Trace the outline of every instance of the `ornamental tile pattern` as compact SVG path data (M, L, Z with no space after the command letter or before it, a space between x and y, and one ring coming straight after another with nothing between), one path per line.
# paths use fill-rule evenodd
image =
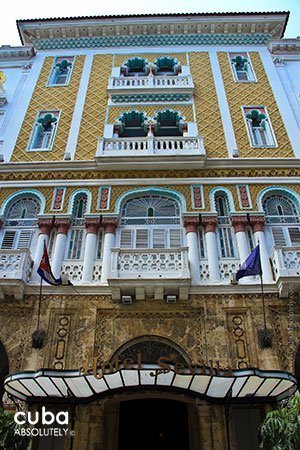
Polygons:
M146 116L150 119L154 117L157 111L160 111L168 108L173 110L180 111L181 115L185 118L184 120L188 122L194 122L194 115L192 105L174 105L164 104L162 105L135 105L127 106L129 105L121 106L110 106L109 109L108 119L108 123L112 124L115 123L118 118L123 112L133 110L141 111L145 112Z
M195 87L195 92L194 96L199 135L200 133L204 138L204 145L207 157L214 158L223 158L228 156L223 128L214 81L209 55L207 52L189 53L190 67Z
M227 98L240 157L254 157L258 158L263 157L279 157L286 158L295 156L290 142L267 76L258 52L250 52L250 56L253 67L257 77L258 83L238 83L234 81L227 52L219 52L218 56ZM266 106L278 145L278 148L254 148L250 146L247 132L242 110L242 105L247 106Z
M11 160L12 162L39 161L52 161L63 160L65 152L79 86L85 58L85 56L77 56L75 60L73 72L68 86L55 86L48 87L46 86L52 67L54 61L54 57L46 57L30 102ZM57 131L51 151L27 151L27 145L39 110L61 110L61 115L57 127Z
M147 59L149 63L153 63L156 58L163 56L167 56L175 58L182 64L180 65L186 65L187 63L186 53L143 53L141 54L119 54L115 56L115 61L114 66L118 67L122 65L128 59L137 57L139 58L143 58Z
M50 212L54 188L46 187L34 187L35 190L40 192L45 198L45 209L44 213L46 213ZM20 192L25 192L31 188L24 188L20 189L16 188L4 188L0 190L0 206L2 209L2 205L9 196L13 194L17 194Z
M84 108L79 134L75 157L76 160L93 160L95 157L97 146L97 139L103 135L105 121L107 100L107 87L108 79L111 73L113 57L112 55L95 55L93 61L89 82Z
M38 50L86 48L109 47L143 46L147 47L151 46L174 45L255 45L266 44L272 38L271 34L256 33L254 34L204 34L153 35L113 36L85 37L73 38L45 39L35 39L32 44Z

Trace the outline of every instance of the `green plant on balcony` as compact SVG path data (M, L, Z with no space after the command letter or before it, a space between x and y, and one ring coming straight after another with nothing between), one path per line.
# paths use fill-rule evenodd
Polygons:
M30 440L28 436L22 436L19 434L15 434L15 432L18 428L20 430L22 427L16 424L14 420L14 413L4 410L0 407L0 450L26 450L29 444Z
M72 66L72 63L67 60L64 60L60 61L60 62L56 64L56 66L59 70L60 73L63 73L68 67Z
M250 110L252 111L246 114L246 118L252 121L252 126L255 127L261 127L265 129L266 125L265 124L266 115L262 113L258 110Z
M286 406L277 409L268 413L263 423L260 428L260 446L266 448L274 450L298 450L300 447L300 397L296 396L289 399Z
M53 122L54 124L57 120L57 118L51 114L50 113L48 114L44 114L46 115L39 119L38 120L37 122L42 125L43 129L43 131L51 131L51 127Z

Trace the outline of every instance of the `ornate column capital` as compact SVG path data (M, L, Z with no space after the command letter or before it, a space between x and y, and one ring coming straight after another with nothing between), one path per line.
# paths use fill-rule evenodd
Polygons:
M198 214L197 216L183 216L183 222L184 226L186 229L186 233L193 232L197 233L196 232L200 222Z
M71 222L69 218L56 218L54 222L54 224L57 229L57 233L60 234L67 234L69 228L71 224Z
M38 220L38 225L40 232L40 234L45 234L49 236L50 236L51 230L53 226L53 218L51 217L52 218L39 217Z
M105 234L108 233L114 234L118 224L118 220L117 218L113 218L107 217L102 219L102 223L104 228L104 232Z
M258 215L256 216L250 216L250 223L252 227L254 232L261 231L265 230L264 229L265 221L265 217L262 215Z
M202 216L202 218L201 222L204 228L204 231L205 233L210 232L214 232L216 231L217 223L217 216L215 215L213 216Z
M101 221L101 219L99 218L93 217L95 218L88 217L90 218L85 218L85 226L87 230L87 233L92 233L97 234Z
M247 224L248 224L248 219L247 215L231 215L231 222L234 229L235 233L240 232L245 232Z

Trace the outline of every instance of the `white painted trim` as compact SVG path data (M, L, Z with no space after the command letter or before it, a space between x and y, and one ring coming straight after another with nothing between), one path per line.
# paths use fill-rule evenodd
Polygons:
M298 158L300 158L300 148L299 144L300 140L300 129L299 129L288 99L286 95L283 87L278 73L275 67L270 54L266 48L261 50L260 55L274 95L276 101L281 114L282 118L284 124L290 141L295 155Z
M223 81L218 59L217 52L210 52L210 58L212 69L218 101L221 116L226 143L226 145L229 157L233 157L233 151L237 149L237 143L236 141L230 113Z
M87 91L91 70L93 59L93 55L89 54L86 58L83 69L80 83L78 91L72 119L66 147L66 152L70 153L72 161L74 159L80 127Z
M175 185L206 184L206 185L243 184L265 184L269 185L274 183L282 185L289 185L293 184L300 185L300 177L295 177L291 178L287 177L271 177L251 178L247 177L209 178L200 178L150 178L146 179L136 178L132 179L128 178L118 179L103 179L67 180L66 179L49 181L47 180L12 181L8 181L0 183L0 189L9 188L43 187L80 187L84 184L86 186L100 186L101 184L115 186L128 186L126 185L139 186L142 184L145 186L149 186L166 185L164 186Z
M87 189L83 188L79 188L81 189L78 189L73 192L72 193L70 197L68 206L68 210L67 214L72 215L74 204L75 199L78 194L83 193L87 195L87 206L85 214L86 214L90 213L91 207L92 196L91 192Z
M249 210L253 208L252 203L251 195L250 194L249 185L247 184L242 184L240 183L236 185L237 195L238 195L239 205L241 210ZM242 200L240 194L239 187L245 187L246 189L249 202L249 207L243 207L242 204Z
M44 213L45 205L45 198L43 194L37 190L35 189L26 189L19 191L15 192L12 194L4 201L0 211L0 215L4 215L6 211L6 209L12 201L13 202L15 198L16 200L20 197L22 197L28 195L34 196L38 198L40 200L41 204L41 208L39 214L43 214Z
M230 213L235 212L235 208L233 199L232 194L228 189L220 186L217 186L211 190L209 195L210 199L210 207L211 211L216 212L217 212L215 202L215 194L220 191L224 193L225 193L226 196L228 200Z
M63 210L65 197L67 188L65 187L56 186L54 190L51 203L51 208L50 210L55 212L59 212ZM56 193L57 189L63 189L63 194L62 198L61 205L60 209L54 209L54 203L56 195Z
M48 87L60 87L69 86L73 72L74 66L76 62L76 56L74 55L65 56L65 55L62 57L68 58L72 58L72 62L71 69L68 73L67 75L67 79L66 83L62 84L51 83L50 81L53 77L54 73L53 73L56 68L55 66L57 62L57 59L61 57L58 55L57 55L54 60L47 82L45 86Z
M298 193L291 189L286 187L279 187L275 185L271 185L259 192L257 196L257 200L258 210L264 212L262 204L263 197L267 194L269 193L273 193L275 194L279 193L290 198L291 199L295 202L299 212L300 210L300 197ZM285 224L280 224L283 225Z

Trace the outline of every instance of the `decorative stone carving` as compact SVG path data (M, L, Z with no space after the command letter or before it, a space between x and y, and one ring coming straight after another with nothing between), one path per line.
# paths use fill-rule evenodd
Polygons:
M100 218L86 218L85 220L85 224L87 231L87 233L92 233L97 234L100 224L101 221Z
M264 229L265 221L265 217L263 216L250 216L250 218L249 220L254 232L261 231L265 230Z
M71 339L72 322L74 313L69 310L52 310L50 317L50 328L49 332L50 342L50 349L48 359L46 366L54 369L61 370L68 368L67 354L70 355L71 351L71 345L72 341Z
M201 222L204 227L204 231L205 233L210 232L214 232L216 231L217 223L217 217L215 216L203 216Z
M54 224L57 228L57 234L67 234L69 228L71 223L69 219L67 218L56 218L54 222Z
M41 234L45 234L49 236L50 236L51 230L53 225L53 221L52 218L38 218L38 224L40 231Z
M236 216L232 215L231 218L231 222L234 229L235 233L243 231L244 232L245 232L247 224L248 224L248 219L246 215L244 216Z
M183 219L184 226L186 229L186 233L193 232L197 233L197 229L199 225L199 217L197 216L184 216Z
M104 233L110 233L115 234L115 230L116 230L118 224L118 220L115 218L103 218L102 222L104 229Z
M245 331L245 315L241 313L231 313L227 315L227 320L230 337L233 353L233 360L235 360L237 364L236 365L238 369L244 369L250 366L249 362L249 358L247 341Z

